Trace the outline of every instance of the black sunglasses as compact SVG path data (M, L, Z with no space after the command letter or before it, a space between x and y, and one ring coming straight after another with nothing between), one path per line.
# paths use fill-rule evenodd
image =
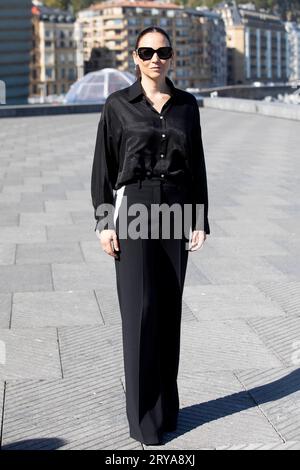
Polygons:
M139 56L142 60L150 60L156 51L158 56L161 60L165 60L171 58L172 54L172 47L168 46L164 47L161 47L156 50L150 47L140 47L136 50Z

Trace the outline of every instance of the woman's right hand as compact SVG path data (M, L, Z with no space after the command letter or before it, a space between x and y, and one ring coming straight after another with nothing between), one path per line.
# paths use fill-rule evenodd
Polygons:
M118 257L118 253L115 253L114 250L119 251L119 244L117 236L115 230L109 229L104 229L100 232L99 237L102 248L106 253L115 258Z

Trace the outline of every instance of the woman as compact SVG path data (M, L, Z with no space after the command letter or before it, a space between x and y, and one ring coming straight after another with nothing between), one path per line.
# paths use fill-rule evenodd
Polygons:
M164 431L176 430L179 405L177 378L179 359L182 295L189 251L200 249L209 232L207 184L198 105L194 95L177 88L167 76L173 57L173 51L168 33L157 27L148 27L137 36L133 59L138 70L137 79L132 85L110 94L105 103L99 123L92 171L91 194L97 222L96 228L103 250L109 255L114 257L117 288L122 324L127 417L129 424L130 436L146 445L161 444ZM151 209L164 206L160 215ZM170 208L175 206L180 209L171 213Z

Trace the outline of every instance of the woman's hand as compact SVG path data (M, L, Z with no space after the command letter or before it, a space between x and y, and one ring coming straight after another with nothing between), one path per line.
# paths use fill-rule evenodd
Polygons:
M190 243L190 251L195 251L202 247L203 244L206 238L206 232L201 230L196 230L192 232L192 235Z
M115 230L109 229L104 229L100 232L99 237L102 248L105 252L111 256L116 257L114 258L118 257L118 254L114 252L114 250L119 251L119 244L117 236Z

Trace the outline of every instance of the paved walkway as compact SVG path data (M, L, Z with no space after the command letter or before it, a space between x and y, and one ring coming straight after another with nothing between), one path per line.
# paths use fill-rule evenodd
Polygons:
M94 233L94 222L90 196L90 175L98 118L98 114L2 119L0 123L0 386L2 449L143 449L142 445L129 437L126 417L120 316L117 300L113 259L104 253ZM164 449L276 448L300 448L300 316L300 246L299 227L300 193L299 124L293 121L207 109L200 109L209 185L211 234L202 249L190 254L184 296L180 369L178 381L181 407L178 431L166 435Z

